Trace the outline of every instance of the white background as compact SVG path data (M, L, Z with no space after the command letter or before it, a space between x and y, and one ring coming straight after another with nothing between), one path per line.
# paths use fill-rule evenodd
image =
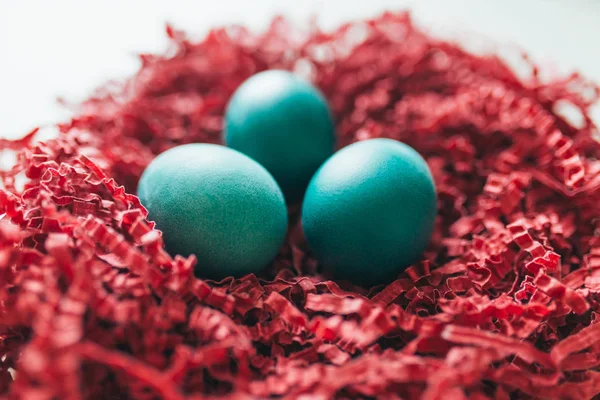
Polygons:
M557 71L568 72L577 69L600 83L600 0L415 0L411 1L357 0L177 0L163 1L141 0L0 0L0 137L17 137L36 126L64 120L70 114L55 103L57 95L72 101L84 99L93 89L109 79L128 77L139 67L135 53L161 51L165 46L164 25L167 21L200 37L209 27L230 22L243 23L256 30L264 27L275 13L283 13L299 23L316 14L323 28L330 28L346 20L371 17L387 9L411 8L419 25L436 34L475 42L483 36L498 42L521 46L532 54L534 59L546 64L553 63Z

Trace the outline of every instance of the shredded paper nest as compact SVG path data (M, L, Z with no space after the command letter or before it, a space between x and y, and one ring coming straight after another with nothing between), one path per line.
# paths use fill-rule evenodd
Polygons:
M331 398L438 399L588 399L600 392L600 236L600 149L588 110L600 98L599 88L577 74L541 82L537 66L523 58L529 69L527 77L519 76L497 56L474 56L455 44L433 38L414 27L408 14L388 13L372 20L347 24L330 33L313 27L300 34L280 18L258 35L238 26L214 30L197 43L169 27L171 47L165 55L142 54L140 71L124 84L108 86L83 104L72 120L60 126L59 138L35 143L35 131L19 141L0 140L0 150L17 152L17 162L0 173L0 307L0 392L6 399L155 399L252 398L327 399ZM223 108L238 85L253 73L272 68L293 70L312 80L328 98L335 118L339 147L364 138L389 137L408 143L426 158L438 187L439 211L434 236L422 262L412 266L386 286L362 288L326 279L303 239L296 208L291 207L291 227L285 244L273 264L260 275L214 282L195 278L194 270L202 271L202 259L173 257L164 251L162 238L135 195L139 175L156 155L176 145L193 142L221 142ZM576 116L570 120L560 113L566 104Z

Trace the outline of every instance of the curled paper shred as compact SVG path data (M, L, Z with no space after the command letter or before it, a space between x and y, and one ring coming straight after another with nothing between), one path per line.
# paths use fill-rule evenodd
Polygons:
M59 126L60 137L36 143L36 129L18 141L0 140L0 154L17 154L15 163L0 166L0 394L2 398L94 399L98 398L231 399L266 398L312 399L347 398L432 399L591 398L600 394L600 349L598 317L600 310L600 147L589 109L600 99L600 88L577 74L542 82L539 69L525 54L521 59L531 74L520 78L497 55L477 56L418 30L407 13L386 13L373 19L349 23L327 33L315 27L300 31L278 17L264 33L253 33L241 26L218 27L198 42L169 26L170 49L164 54L141 54L141 69L129 80L100 89L92 98L74 108L75 118ZM261 273L217 282L199 279L193 272L204 260L167 254L161 234L134 193L142 171L157 154L182 143L220 142L225 106L233 91L253 73L274 68L291 70L314 82L327 98L335 117L338 146L369 138L388 137L410 144L428 161L438 192L438 217L431 243L421 260L385 286L364 288L324 278L329 276L307 247L298 218L298 205L290 205L290 233L273 265ZM558 111L567 103L581 118L573 122Z

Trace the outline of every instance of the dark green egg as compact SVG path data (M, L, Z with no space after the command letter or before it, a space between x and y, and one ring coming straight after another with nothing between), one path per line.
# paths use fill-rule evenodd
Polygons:
M223 146L208 144L188 144L168 150L154 159L144 172L139 183L138 194L142 203L149 211L149 217L163 233L166 248L172 255L179 254L186 256L194 254L198 257L197 275L215 279L258 272L274 258L283 242L287 228L287 211L283 194L272 176L259 164L245 155Z
M282 189L288 201L295 201L301 196L314 173L327 158L333 153L335 141L333 122L325 98L313 85L287 71L271 70L256 74L245 81L236 91L228 104L225 116L224 140L226 145L247 155L263 165L274 177Z
M373 139L352 144L338 151L318 170L308 186L302 207L302 223L306 238L317 259L339 279L349 280L362 285L372 285L391 281L408 266L419 261L430 240L434 226L437 208L437 196L431 173L424 159L411 147L392 139Z

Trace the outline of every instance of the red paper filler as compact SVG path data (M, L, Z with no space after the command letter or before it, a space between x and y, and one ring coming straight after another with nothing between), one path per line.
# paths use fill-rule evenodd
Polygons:
M169 27L172 46L166 55L142 55L140 72L121 86L110 85L85 103L56 139L34 143L35 131L20 141L0 141L0 150L18 152L16 164L0 173L0 283L0 394L8 399L138 399L265 398L316 399L341 398L430 399L588 399L600 393L600 148L588 109L600 98L600 88L576 74L546 82L539 78L538 67L522 56L530 74L518 77L498 56L474 56L452 43L436 39L416 29L407 13L387 13L372 20L347 24L328 34L314 27L300 33L278 18L265 33L254 34L239 26L216 29L198 43ZM336 118L340 146L366 138L391 137L408 143L427 158L439 190L439 216L433 240L423 262L413 266L387 286L368 290L325 279L303 240L296 215L286 244L271 269L261 276L212 282L194 278L193 269L203 261L170 256L134 193L139 175L156 154L186 142L220 142L224 106L237 86L250 75L268 68L295 70L308 76L327 95ZM577 124L561 115L564 104L579 113Z

